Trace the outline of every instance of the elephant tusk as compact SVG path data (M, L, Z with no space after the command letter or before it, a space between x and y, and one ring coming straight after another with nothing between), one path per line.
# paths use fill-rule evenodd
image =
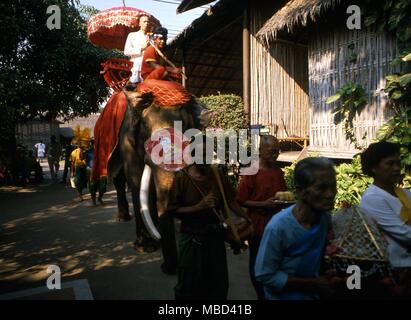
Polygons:
M145 225L151 237L158 241L161 239L161 236L154 224L151 217L149 207L149 194L151 174L151 167L146 164L144 168L143 174L141 179L140 192L140 203L142 218Z

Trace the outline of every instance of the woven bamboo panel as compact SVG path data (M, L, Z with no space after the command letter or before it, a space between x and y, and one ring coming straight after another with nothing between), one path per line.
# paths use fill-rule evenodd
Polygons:
M282 138L287 136L284 128L283 121L289 135L294 135L302 137L307 137L309 133L309 109L307 48L302 46L297 46L280 42L274 42L269 51L254 37L265 21L262 17L264 15L259 8L252 6L250 13L250 49L251 99L250 103L251 111L251 124L262 124L270 127L271 132L275 132L275 127L279 126L277 136Z
M357 140L365 147L375 138L379 127L384 123L389 116L389 112L385 107L386 99L382 90L385 84L385 75L398 71L397 67L390 66L390 62L397 56L397 49L395 40L386 33L377 33L370 29L352 30L342 29L322 31L309 40L308 56L309 62L309 88L311 108L310 148L316 150L348 150L355 151L354 147L345 137L345 132L342 124L335 125L332 110L336 104L327 105L325 101L347 82L355 82L361 84L367 92L369 103L360 115L355 118L354 125Z

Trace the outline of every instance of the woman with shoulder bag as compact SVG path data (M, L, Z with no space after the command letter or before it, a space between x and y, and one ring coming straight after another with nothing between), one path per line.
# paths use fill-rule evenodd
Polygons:
M228 290L228 275L225 243L227 229L224 228L222 209L226 201L233 210L239 209L246 219L248 218L238 205L236 206L233 192L227 192L224 196L224 202L216 176L208 164L194 164L177 174L169 198L169 204L166 214L172 214L181 220L181 227L178 239L179 254L178 259L178 280L175 290L175 300L202 299L211 299L226 300Z

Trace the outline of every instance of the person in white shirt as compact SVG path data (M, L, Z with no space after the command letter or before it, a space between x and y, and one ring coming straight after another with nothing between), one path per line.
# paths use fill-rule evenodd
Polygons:
M362 197L360 208L366 214L375 220L386 236L388 243L388 257L391 264L396 270L400 284L406 286L406 296L411 295L411 191L396 187L401 179L400 145L383 141L371 144L361 155L361 159L362 169L365 174L374 178L374 183L367 188Z
M130 78L130 83L137 83L142 81L141 74L141 67L144 50L150 45L149 40L149 36L148 34L150 30L150 24L148 16L141 16L139 22L140 29L136 32L132 32L128 35L124 49L124 53L126 56L130 56L130 60L133 62L133 66L131 70L132 74Z
M37 149L37 157L40 164L45 157L46 146L41 139L40 142L35 144L35 148Z

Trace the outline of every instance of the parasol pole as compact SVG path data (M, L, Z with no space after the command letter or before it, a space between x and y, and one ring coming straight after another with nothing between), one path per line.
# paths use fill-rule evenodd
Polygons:
M122 0L123 6L123 7L127 6L125 4L125 0Z
M155 44L150 38L149 41L149 42L151 46L153 46L156 51L164 60L170 66L174 68L176 68L176 65L169 60L165 55ZM184 79L187 79L187 77L183 71L180 71L180 73Z

